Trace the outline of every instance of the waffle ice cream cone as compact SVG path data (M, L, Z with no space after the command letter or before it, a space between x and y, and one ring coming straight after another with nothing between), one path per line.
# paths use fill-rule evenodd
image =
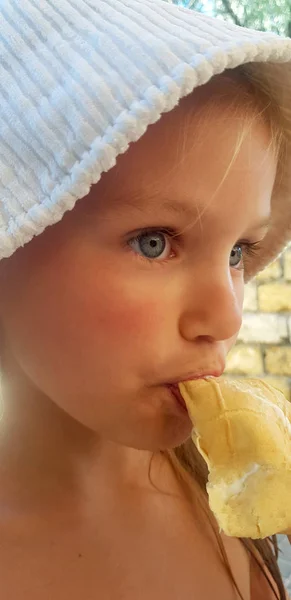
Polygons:
M179 389L184 399L193 425L192 439L208 465L209 475L207 486L210 507L215 516L220 527L228 536L262 538L278 533L291 533L291 405L280 391L272 387L263 381L255 379L237 380L210 377L205 379L179 383Z

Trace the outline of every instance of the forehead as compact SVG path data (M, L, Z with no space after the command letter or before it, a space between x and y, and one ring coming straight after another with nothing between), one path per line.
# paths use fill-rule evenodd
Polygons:
M163 115L159 122L150 126L142 138L131 145L126 153L118 157L116 166L103 176L97 186L98 192L98 207L106 211L119 208L151 212L154 216L159 205L176 215L183 213L187 216L193 216L193 208L198 211L200 202L203 206L223 183L225 190L231 181L228 175L231 167L232 174L240 179L240 188L236 195L242 197L250 192L250 184L253 189L253 193L259 197L262 180L265 176L267 162L270 176L274 174L274 161L270 144L270 133L265 123L257 119L257 115L253 110L247 114L243 106L233 105L232 99L225 96L218 101L211 98L204 102L205 89L202 96L195 100L194 96L188 96L172 111ZM272 169L270 173L270 165L273 161Z

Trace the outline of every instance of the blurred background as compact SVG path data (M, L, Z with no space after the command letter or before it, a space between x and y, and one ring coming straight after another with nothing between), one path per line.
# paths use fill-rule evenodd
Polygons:
M290 0L173 0L172 3L196 10L204 13L231 21L240 26L253 28L264 31L271 31L279 35L291 37L291 4Z

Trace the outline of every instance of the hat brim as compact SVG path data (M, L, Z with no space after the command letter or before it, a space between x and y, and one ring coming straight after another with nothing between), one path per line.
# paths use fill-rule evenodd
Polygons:
M32 74L35 66L30 47L24 38L15 39L20 57L18 66L8 53L2 55L2 89L12 90L14 95L9 107L9 121L4 122L7 109L7 93L0 96L0 140L9 148L9 160L0 167L1 220L0 225L0 258L6 258L49 226L60 221L65 212L73 208L77 200L86 196L102 175L116 164L117 157L128 149L129 144L140 139L150 124L157 122L162 114L173 109L181 98L193 92L195 88L208 82L213 76L241 65L249 65L259 77L271 82L272 93L284 111L285 124L290 126L291 54L291 40L271 33L254 31L159 0L110 0L96 4L71 0L52 0L45 8L42 3L36 10L34 1L25 0L26 15L18 17L17 32L21 30L21 18L27 23L34 18L35 54L46 70L45 77L41 71L37 97ZM250 278L275 258L291 237L291 183L288 179L291 165L291 153L289 145L282 183L272 198L272 223L261 252L253 262ZM20 157L15 145L15 127L20 137L24 135L17 105L26 107L29 134L27 160ZM56 77L48 76L48 63L57 72ZM8 37L8 33L0 24L0 33ZM10 175L10 160L13 166L14 178Z

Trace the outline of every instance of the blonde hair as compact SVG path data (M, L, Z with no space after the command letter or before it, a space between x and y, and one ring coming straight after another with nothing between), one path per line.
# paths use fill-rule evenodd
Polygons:
M224 79L226 83L236 89L238 95L233 97L234 102L239 99L248 108L255 107L256 116L263 119L269 127L271 138L271 142L278 159L278 165L277 180L281 179L280 164L280 158L285 149L285 137L284 124L281 120L280 108L269 91L268 85L252 75L252 69L247 65L226 71L221 75L216 76L216 78ZM192 506L198 502L202 513L212 528L218 544L225 567L241 599L243 598L233 575L221 537L217 530L217 525L209 506L206 485L208 478L207 465L190 439L177 448L164 452L173 468L176 475L184 487L186 496ZM246 538L239 538L242 543L263 574L278 600L286 600L286 593L277 560L279 551L277 536L259 540L254 540ZM269 572L276 584L278 591L274 589L274 585L268 576Z

